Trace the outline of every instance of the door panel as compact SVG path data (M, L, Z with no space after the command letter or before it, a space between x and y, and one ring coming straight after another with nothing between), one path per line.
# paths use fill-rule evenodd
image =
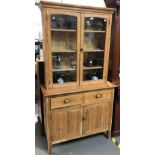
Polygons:
M49 70L50 82L49 80L50 87L66 87L72 85L79 85L79 39L79 35L80 29L79 31L80 18L80 14L73 13L71 16L68 12L63 12L49 11L48 14L49 30L49 34L48 41L50 46L49 47Z
M69 139L75 137L80 136L81 122L81 110L80 106L75 106L68 108L64 108L52 110L51 114L52 116L52 140L53 142L61 140Z
M83 134L87 134L100 131L104 131L108 130L109 125L107 124L109 124L110 108L110 102L105 102L103 103L99 103L91 105L85 106L84 105L82 112L83 110Z
M107 21L108 21L106 16L102 15L87 14L83 14L82 16L81 23L81 28L82 26L81 33L81 58L81 77L80 82L83 84L90 83L94 83L92 82L97 81L103 83L104 79L104 61L105 57L104 56L106 51L105 48L106 37L107 25Z

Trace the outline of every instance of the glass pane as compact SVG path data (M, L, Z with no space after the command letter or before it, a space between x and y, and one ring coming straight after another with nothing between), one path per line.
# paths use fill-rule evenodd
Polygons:
M73 54L68 53L64 53L56 52L58 53L53 53L52 60L53 58L53 70L62 69L76 69L77 67L77 63L76 59L77 59L76 53L71 53Z
M103 52L85 52L84 55L84 67L103 67Z
M74 32L57 31L56 31L52 31L51 35L52 41L52 51L55 52L63 51L66 52L73 52L73 51L75 52L77 47L76 42L77 34Z
M71 82L76 82L77 78L77 33L77 17L75 17L67 15L62 15L58 14L56 15L51 15L51 36L52 56L52 63L53 79L53 83L62 84L62 83Z
M103 79L103 64L104 56L103 54L105 53L101 52L84 52L83 71L84 69L83 80L94 80Z
M84 34L84 49L85 51L90 50L104 50L105 44L104 46L105 39L105 35L101 33L89 32L88 32Z
M106 29L106 19L102 18L90 17L86 17L85 20L85 30L92 31L105 31Z
M62 83L71 82L75 82L76 80L76 71L64 71L60 72L54 72L53 75L53 83L62 84Z
M102 73L103 75L103 70L101 69L94 69L96 70L92 69L93 70L89 69L91 70L85 70L83 75L83 79L84 81L93 80L98 80L103 78Z
M58 15L52 15L51 18L51 28L54 29L64 29L68 30L66 29L72 30L76 30L77 28L77 17L65 15L60 15L56 14Z
M85 19L84 39L84 43L83 62L83 80L85 81L92 80L96 80L103 79L103 75L104 57L105 42L106 26L106 19L102 18L91 17L86 17Z
M58 53L53 53L52 59L53 65L52 63L53 73L53 82L56 83L73 82L77 81L76 80L77 63L77 54L75 53L69 54L71 53L64 53L56 52Z

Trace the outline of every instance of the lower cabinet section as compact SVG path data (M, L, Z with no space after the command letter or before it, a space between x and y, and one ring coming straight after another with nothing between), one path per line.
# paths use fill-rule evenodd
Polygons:
M68 107L59 109L55 109L51 111L52 127L52 141L60 141L70 139L74 137L78 137L80 136L81 122L81 110L80 106L74 106L72 107Z
M69 140L70 139L74 139L74 137L78 137L88 135L99 132L103 132L109 130L110 121L111 111L111 102L102 102L104 103L99 103L83 106L77 105L79 106L74 106L57 109L51 110L51 128L52 142L56 142Z
M108 102L103 102L105 103L100 103L84 106L82 109L83 120L82 127L82 134L87 134L99 132L108 130L109 126L109 119L111 111L110 106L111 104Z
M45 123L44 121L45 126L48 143L48 148L50 152L50 146L53 144L62 142L94 134L103 132L107 132L109 137L111 136L112 113L113 109L113 103L114 89L107 89L109 90L104 90L79 93L75 93L67 95L52 96L48 96L44 98L44 105Z

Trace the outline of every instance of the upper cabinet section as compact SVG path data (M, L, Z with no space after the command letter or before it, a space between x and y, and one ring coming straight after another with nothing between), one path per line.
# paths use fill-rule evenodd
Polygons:
M43 30L44 49L45 71L45 85L47 89L58 88L62 89L67 88L67 90L74 88L78 89L82 86L87 85L89 88L90 84L97 84L101 85L107 81L107 76L109 53L110 42L111 22L113 9L98 8L83 6L79 6L69 5L57 3L47 2L41 1L40 7L42 12Z

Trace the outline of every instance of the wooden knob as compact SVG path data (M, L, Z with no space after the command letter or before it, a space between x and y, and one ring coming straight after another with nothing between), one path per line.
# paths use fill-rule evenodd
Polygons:
M86 120L84 116L82 119L84 122Z
M83 48L81 48L80 51L83 52Z
M64 102L64 104L68 104L71 100L69 99L65 99Z
M96 97L97 98L101 98L103 96L101 94L97 94Z

